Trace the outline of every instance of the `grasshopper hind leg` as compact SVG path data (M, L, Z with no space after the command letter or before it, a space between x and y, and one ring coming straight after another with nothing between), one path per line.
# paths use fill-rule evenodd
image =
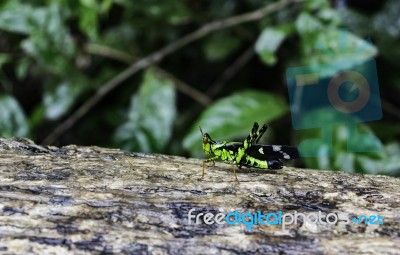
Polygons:
M244 140L243 145L244 153L246 153L252 146L253 145L259 142L259 141L268 128L269 127L265 124L259 129L258 130L259 126L257 122L254 122L253 128L247 138ZM241 164L243 163L243 159L242 159L237 163Z
M268 168L269 169L282 169L283 167L283 163L278 159L273 159L271 160L267 160Z
M268 128L268 127L265 123L261 128L256 134L256 138L255 143L258 143L260 139L266 131Z
M258 134L258 130L259 126L257 122L255 122L253 126L251 131L248 136L243 143L244 149L246 150L256 141Z
M240 184L240 183L236 174L235 165L232 164L232 167L233 173L238 184Z
M200 181L204 179L205 173L205 169L206 163L211 162L212 162L214 166L215 164L215 159L219 158L218 157L212 158L205 160L203 160L202 169L202 174L200 179L198 180ZM232 162L231 164L232 166L232 170L234 175L237 182L240 183L237 176L235 166ZM241 166L238 167L241 168Z

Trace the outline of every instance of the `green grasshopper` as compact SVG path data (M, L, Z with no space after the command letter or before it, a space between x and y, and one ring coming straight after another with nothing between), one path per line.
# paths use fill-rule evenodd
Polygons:
M258 130L259 126L257 122L255 122L251 131L247 138L242 142L225 142L227 141L220 142L212 140L208 133L203 133L201 127L199 127L202 135L202 140L203 150L206 155L211 155L212 157L203 161L202 175L200 180L204 179L205 171L205 164L212 161L214 166L215 160L220 159L225 162L231 164L233 168L233 172L237 182L239 182L234 165L238 165L239 169L243 166L265 169L281 169L283 165L280 159L292 159L300 157L297 148L284 145L267 145L257 144L262 136L268 128L268 127L265 123L260 130Z

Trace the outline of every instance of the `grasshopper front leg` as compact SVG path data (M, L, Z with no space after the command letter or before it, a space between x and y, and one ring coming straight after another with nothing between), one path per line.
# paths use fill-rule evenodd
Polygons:
M201 178L198 180L203 180L203 179L205 175L205 164L209 162L212 162L214 166L215 164L215 160L220 158L219 156L215 156L215 157L210 158L203 161L202 174ZM236 180L238 183L239 185L240 183L237 177L235 168L235 164L234 162L230 162L228 163L232 165L232 170Z
M202 175L200 179L198 180L203 180L205 173L205 164L209 162L213 162L214 166L215 164L215 160L219 159L221 157L217 156L214 156L214 157L207 159L203 161L202 171Z

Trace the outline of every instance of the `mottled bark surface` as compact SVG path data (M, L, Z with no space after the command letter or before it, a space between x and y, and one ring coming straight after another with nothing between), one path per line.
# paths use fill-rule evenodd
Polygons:
M252 170L238 170L240 185L236 183L229 165L218 163L207 167L205 179L198 182L202 160L170 156L133 153L96 147L40 147L27 140L0 139L0 254L24 254L28 253L45 254L88 254L92 253L113 254L400 254L400 180L392 177L358 175L336 172L307 170L286 167L278 171ZM348 218L361 215L382 215L384 224L371 225L339 222L333 225L308 223L301 220L282 229L279 225L256 225L250 230L246 230L244 225L188 224L188 213L191 208L197 209L195 213L206 212L227 214L232 211L249 212L260 210L264 213L278 211L307 213L320 211L324 213L340 213Z

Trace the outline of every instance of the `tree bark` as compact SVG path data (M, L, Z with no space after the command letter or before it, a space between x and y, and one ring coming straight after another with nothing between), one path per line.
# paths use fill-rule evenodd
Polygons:
M26 139L0 139L0 253L7 254L219 254L400 254L400 180L396 178L285 167L281 170L237 169L240 185L236 182L230 165L219 163L207 165L205 179L200 182L202 160L172 156L127 152L119 150L96 147L83 147L72 145L59 148L38 146ZM283 213L300 213L307 214L321 212L322 220L314 224L301 217L283 230L281 225L258 224L247 230L245 224L206 224L204 217L199 217L199 224L193 223L198 213L227 214L236 210L240 212ZM354 222L350 220L361 215L379 215L384 224L371 224L377 220ZM326 224L337 216L342 218L334 224ZM191 208L193 217L190 225L188 214Z

